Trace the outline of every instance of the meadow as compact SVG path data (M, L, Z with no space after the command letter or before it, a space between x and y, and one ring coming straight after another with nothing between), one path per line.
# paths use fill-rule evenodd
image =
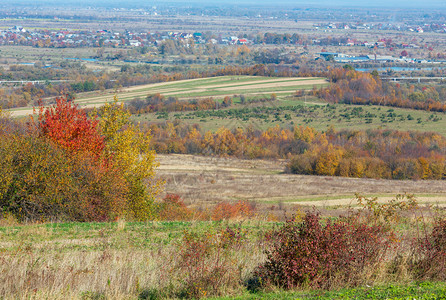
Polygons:
M222 108L218 110L206 111L178 112L160 112L144 114L137 114L133 116L134 120L139 121L158 122L166 120L173 121L177 119L188 124L198 123L203 129L214 131L221 127L232 129L239 127L244 128L251 126L263 130L277 125L288 128L295 126L308 126L323 132L331 126L337 129L349 129L353 128L360 130L375 128L398 130L410 130L423 132L430 131L446 135L446 128L444 124L445 113L431 112L409 109L370 105L363 106L342 104L330 105L315 97L309 96L284 95L274 92L278 95L276 101L269 101L260 103L246 104L240 104L240 94L233 95L234 105L229 108ZM248 101L263 98L258 96L247 96Z
M169 288L164 284L172 278L178 249L186 230L198 234L212 230L216 232L225 226L221 223L197 222L160 222L134 223L122 221L115 223L52 223L29 225L15 225L3 220L0 232L1 239L2 281L0 293L4 298L18 298L39 299L43 298L60 299L74 298L79 299L103 299L107 298L148 299L140 295L161 288ZM258 247L251 245L249 251L256 251L258 255L251 258L246 257L245 266L254 265L263 255ZM270 225L263 226L257 222L243 225L244 228L254 228L257 233L266 230ZM252 243L259 243L256 239L259 234L252 233Z
M383 201L390 200L395 194L414 193L422 205L435 205L442 206L446 204L446 187L442 181L430 180L392 180L299 175L284 173L286 160L248 160L232 158L169 154L171 155L156 155L160 165L157 173L159 177L165 179L164 194L179 194L189 206L197 208L210 208L220 202L228 202L247 201L255 203L257 210L262 212L274 219L283 219L285 213L291 214L298 209L304 210L314 207L327 214L343 212L350 206L356 206L355 193L372 197L377 197Z
M265 283L258 287L258 268L271 260L271 249L281 241L273 236L282 233L286 223L278 221L268 221L261 216L217 221L164 221L128 222L121 220L114 222L65 223L51 222L28 224L18 224L11 218L2 218L0 225L0 264L1 278L0 293L3 299L170 299L200 298L221 299L356 299L361 298L384 299L404 299L415 297L422 299L442 299L446 293L446 285L434 277L417 275L411 251L417 248L409 242L417 232L417 226L425 226L428 232L434 223L426 214L424 223L416 220L417 215L429 212L425 209L403 209L389 210L384 206L377 206L375 212L391 212L388 218L372 216L371 207L363 206L364 222L377 222L395 235L391 240L391 247L385 250L386 258L363 269L351 270L359 283L339 282L328 290L318 288L310 282L290 288ZM307 221L308 214L298 209L293 218L297 225ZM338 269L339 274L331 275L327 280L335 280L345 269ZM315 254L314 260L321 259L320 263L327 263ZM440 268L444 268L444 262L439 261ZM299 240L288 240L293 244ZM423 239L430 236L426 233Z

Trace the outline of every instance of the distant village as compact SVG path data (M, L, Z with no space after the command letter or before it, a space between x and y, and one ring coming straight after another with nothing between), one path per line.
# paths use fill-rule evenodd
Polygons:
M55 31L47 30L28 30L19 26L15 26L5 30L0 30L0 45L24 45L38 47L100 47L104 46L111 47L120 47L129 46L138 47L156 45L165 40L174 40L190 42L198 44L203 44L207 43L232 45L236 44L240 45L252 43L246 39L233 36L214 38L205 38L202 33L198 32L193 33L175 32L156 33L144 32L132 32L127 30L123 32L119 32L107 30L88 31L82 30L59 30Z
M380 62L423 63L437 63L446 57L440 56L418 59L410 57L405 49L428 48L427 44L417 44L417 39L411 39L411 43L397 42L384 38L371 42L345 37L328 37L324 36L319 38L286 34L275 34L267 33L263 35L251 36L244 35L238 36L217 36L207 33L195 32L191 33L183 32L135 32L127 30L120 32L105 29L93 31L81 30L29 30L20 26L14 26L8 29L0 31L0 45L18 45L38 47L68 48L87 47L112 47L116 48L158 46L169 40L176 41L182 45L187 47L193 44L243 45L270 44L294 44L304 46L320 46L322 51L312 55L315 60L323 59L343 63ZM384 48L389 50L400 49L394 52L397 56L373 54L355 56L337 52L329 52L324 49L325 46L344 46L348 47L352 46L377 49ZM368 24L355 25L349 24L330 24L319 24L315 27L352 29L371 28ZM446 30L446 26L444 24L436 29L440 30ZM306 51L304 55L310 55ZM429 47L428 51L434 50Z
M313 24L313 27L317 29L321 29L329 31L333 29L356 30L374 30L372 31L381 30L392 30L397 31L416 32L420 33L427 32L446 33L446 24L442 23L420 24L406 24L384 23L320 23L316 24Z
M414 63L440 63L443 61L434 61L423 59L411 58L404 56L395 57L387 55L376 55L378 54L359 56L354 56L342 53L328 52L319 52L319 56L316 60L320 59L331 60L341 63L350 63L373 62L378 62L383 63L383 62Z

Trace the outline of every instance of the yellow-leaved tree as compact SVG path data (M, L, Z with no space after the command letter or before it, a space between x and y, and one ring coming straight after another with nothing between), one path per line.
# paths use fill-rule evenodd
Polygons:
M5 124L8 120L9 116L9 113L3 110L1 106L0 107L0 131L4 129L6 127Z
M150 144L151 136L140 131L138 127L130 122L130 114L118 100L115 95L114 101L106 104L98 110L94 112L99 118L99 125L101 132L105 139L104 161L121 171L128 185L128 191L126 209L126 216L131 219L142 220L146 220L155 218L154 198L160 192L162 185L162 181L155 179L155 168L159 165L155 160L155 152L150 149Z

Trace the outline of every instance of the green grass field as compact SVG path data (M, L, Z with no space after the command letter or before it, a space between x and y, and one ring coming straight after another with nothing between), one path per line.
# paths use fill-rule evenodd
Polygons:
M172 112L168 113L162 112L147 114L135 115L134 119L140 121L152 121L173 120L177 119L190 124L198 123L206 130L214 131L223 126L231 128L253 126L262 130L278 125L283 127L302 126L308 126L324 132L330 125L337 129L354 129L363 130L373 128L400 130L412 130L426 132L436 132L446 136L446 114L409 109L378 106L365 106L338 104L334 105L328 105L313 97L296 97L289 95L278 94L278 100L254 104L241 105L239 96L234 98L234 103L232 107L216 111L180 112ZM251 96L246 99L253 99L257 96Z
M337 291L312 291L290 292L282 292L260 293L251 294L247 293L241 296L235 297L229 297L211 298L220 300L227 299L297 299L316 299L320 300L325 299L392 299L396 300L401 299L407 300L408 299L444 299L446 296L446 283L442 282L416 282L405 285L392 285L392 284L374 287L367 287L352 289L344 289Z
M182 98L199 97L223 97L227 95L231 96L235 94L255 95L262 94L269 95L274 92L282 94L291 94L298 90L307 90L312 89L314 85L318 88L328 84L324 78L278 78L255 76L222 76L220 77L204 78L152 84L132 87L118 91L117 95L120 101L126 101L134 99L138 97L143 98L149 95L159 93L165 96L170 96ZM77 98L76 102L82 105L100 104L106 101L110 101L113 96L114 90L112 95L98 95L97 92L91 93L79 94Z

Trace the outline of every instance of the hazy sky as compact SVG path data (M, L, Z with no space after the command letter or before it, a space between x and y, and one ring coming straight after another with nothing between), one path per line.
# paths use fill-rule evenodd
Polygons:
M371 1L357 0L260 0L262 1L256 0L169 0L165 1L159 0L67 0L63 1L57 0L15 0L14 3L19 4L32 4L47 3L58 4L67 3L81 5L93 5L97 4L101 6L123 7L128 6L136 6L140 5L145 7L163 3L180 3L185 4L194 3L206 5L224 4L251 5L283 5L296 7L300 5L307 6L327 6L334 7L338 6L371 7L393 7L400 8L409 7L411 8L418 7L426 9L433 8L446 8L446 0L426 0L422 1L406 0L375 0Z

